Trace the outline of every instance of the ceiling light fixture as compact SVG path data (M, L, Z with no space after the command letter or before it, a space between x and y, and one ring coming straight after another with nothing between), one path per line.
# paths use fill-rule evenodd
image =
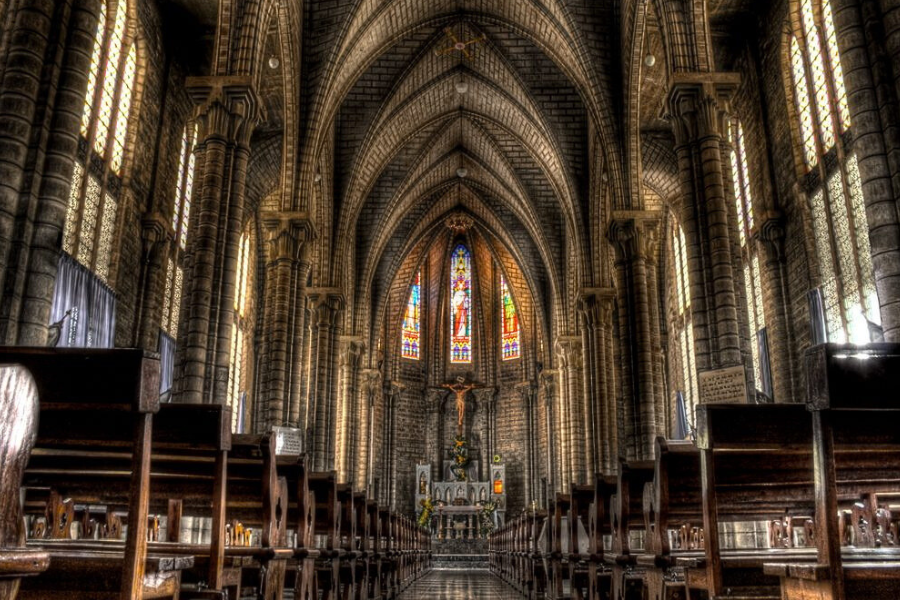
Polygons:
M645 65L652 68L656 63L656 57L652 54L647 54L644 60Z
M469 85L467 81L463 79L461 79L455 82L455 89L458 94L463 95L467 93L469 89Z
M459 167L456 172L457 176L462 179L462 178L466 178L468 175L468 169L464 167Z
M268 66L272 69L277 69L280 65L280 61L278 57L274 55L273 55L269 57L268 62Z

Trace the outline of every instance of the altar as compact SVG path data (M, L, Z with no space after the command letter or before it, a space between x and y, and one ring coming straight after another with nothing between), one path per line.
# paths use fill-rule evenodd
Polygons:
M456 383L444 386L456 394L457 431L438 469L434 469L432 464L424 463L416 464L416 490L415 499L420 525L430 529L435 540L485 540L491 532L503 524L507 505L506 486L506 469L499 455L495 455L490 464L482 463L480 448L470 447L464 426L466 409L465 394L474 388L475 384L466 384L460 377ZM438 476L434 481L432 475L436 470Z

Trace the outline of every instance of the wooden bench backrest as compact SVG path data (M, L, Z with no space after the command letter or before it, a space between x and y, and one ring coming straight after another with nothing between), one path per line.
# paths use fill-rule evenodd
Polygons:
M629 555L631 551L629 539L629 532L633 530L643 530L644 526L643 511L643 490L646 483L652 480L654 469L653 461L620 462L617 480L616 496L612 499L610 515L612 536L612 548L614 553L620 555Z

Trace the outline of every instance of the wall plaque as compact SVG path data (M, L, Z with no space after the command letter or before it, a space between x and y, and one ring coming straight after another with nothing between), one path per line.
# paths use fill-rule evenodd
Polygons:
M699 399L701 404L718 403L747 403L747 394L745 370L743 366L736 366L727 368L699 373Z

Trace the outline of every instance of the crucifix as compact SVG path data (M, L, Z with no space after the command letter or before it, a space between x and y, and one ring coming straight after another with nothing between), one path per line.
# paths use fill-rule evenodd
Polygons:
M462 437L463 433L465 410L465 396L467 392L480 386L473 383L465 384L465 378L460 376L456 378L456 383L452 384L443 384L443 387L455 393L456 397L456 406L458 413L458 436Z

